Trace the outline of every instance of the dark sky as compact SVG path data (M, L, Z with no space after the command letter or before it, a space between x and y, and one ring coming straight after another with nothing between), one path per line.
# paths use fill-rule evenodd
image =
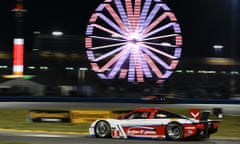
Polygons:
M230 57L239 58L240 56L240 5L240 0L164 0L173 11L177 17L182 29L184 42L183 51L183 56L190 57L205 57L214 56L212 45L217 44L223 44L224 48L222 52L222 57ZM28 11L25 16L25 32L24 34L26 43L30 43L27 48L31 47L32 31L39 31L42 33L49 33L54 30L62 30L65 34L78 35L84 35L88 20L95 9L104 0L28 0L24 0L25 7ZM11 10L14 6L15 0L1 0L0 5L0 50L4 50L11 49L12 41L14 34L14 19Z

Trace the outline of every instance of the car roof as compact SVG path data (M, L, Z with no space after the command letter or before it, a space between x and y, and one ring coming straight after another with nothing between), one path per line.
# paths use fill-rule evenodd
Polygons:
M158 111L156 110L160 111L158 110L165 111L158 108L148 108L142 107L140 108L135 109L135 111Z

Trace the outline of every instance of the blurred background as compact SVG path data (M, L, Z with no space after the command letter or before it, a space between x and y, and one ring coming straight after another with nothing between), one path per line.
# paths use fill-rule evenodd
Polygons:
M12 74L13 46L13 39L16 35L16 15L12 10L16 5L16 0L1 0L0 9L0 76L0 96L19 96L23 95L42 96L64 96L89 97L93 96L106 97L140 97L150 95L163 95L167 97L188 98L197 98L236 99L240 99L240 43L239 39L240 35L240 0L196 0L192 1L186 0L164 0L176 16L182 30L183 41L182 54L179 64L174 72L164 83L158 84L151 81L145 81L144 83L130 82L118 79L112 80L101 80L91 68L86 55L84 43L85 32L89 19L96 8L104 0L90 0L82 2L72 0L68 1L50 0L26 0L22 1L24 8L24 20L22 34L25 40L24 69L25 78L6 78L3 76Z

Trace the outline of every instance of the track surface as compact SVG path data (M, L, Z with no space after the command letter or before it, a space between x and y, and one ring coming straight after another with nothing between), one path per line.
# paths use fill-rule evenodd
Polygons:
M239 140L221 140L211 139L203 141L183 141L179 142L169 141L146 140L139 140L127 139L129 140L121 139L101 139L89 137L86 135L75 135L57 134L37 133L29 133L23 132L25 133L13 132L8 132L0 131L0 139L1 141L12 142L27 142L33 144L114 144L147 144L160 144L158 143L165 144L239 144L240 142Z

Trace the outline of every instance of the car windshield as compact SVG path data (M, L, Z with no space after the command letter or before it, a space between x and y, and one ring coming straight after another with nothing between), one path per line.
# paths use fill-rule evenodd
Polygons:
M177 114L165 111L159 111L155 114L154 118L184 118L182 116Z
M135 112L131 114L126 116L126 117L123 118L125 119L147 119L148 118L150 113L148 112Z

